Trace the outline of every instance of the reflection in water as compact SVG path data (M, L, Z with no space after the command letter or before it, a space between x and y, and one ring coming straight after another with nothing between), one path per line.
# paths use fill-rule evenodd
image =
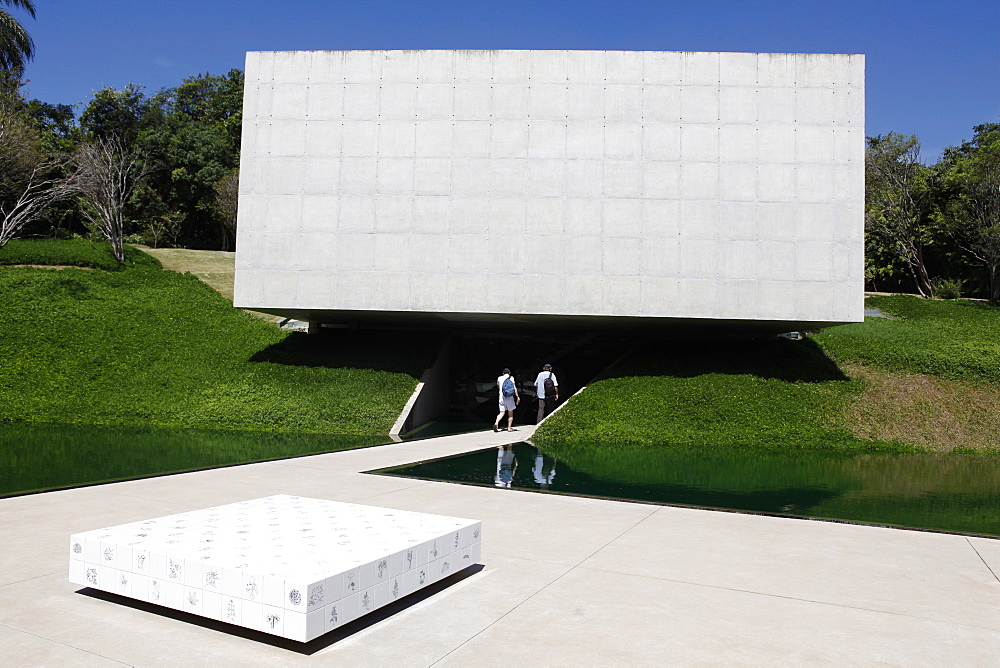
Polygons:
M0 424L0 496L56 488L223 466L386 443L386 436L324 435L84 426L49 424L38 425Z
M543 452L539 449L535 447L535 454L534 465L532 471L534 481L538 484L540 488L546 489L552 485L556 472L556 466L557 460L552 457L548 473L545 473L545 458Z
M974 533L1000 535L1000 457L983 455L906 454L849 454L810 450L762 451L741 448L639 447L592 448L560 454L558 479L555 458L531 444L522 443L434 461L378 471L389 474L527 490L547 491L660 503L841 520ZM519 459L531 468L531 477L515 476Z
M498 446L494 483L496 487L511 488L517 467L517 462L512 445Z

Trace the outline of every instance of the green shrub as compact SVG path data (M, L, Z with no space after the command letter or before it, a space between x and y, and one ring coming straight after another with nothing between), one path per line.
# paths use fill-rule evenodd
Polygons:
M0 251L0 265L33 265L86 267L111 271L115 271L121 268L115 260L107 243L90 241L82 238L65 239L10 240ZM160 268L159 261L147 254L130 246L125 246L125 267Z
M949 279L939 278L932 282L934 294L935 297L948 300L962 298L964 286L964 281L960 279Z

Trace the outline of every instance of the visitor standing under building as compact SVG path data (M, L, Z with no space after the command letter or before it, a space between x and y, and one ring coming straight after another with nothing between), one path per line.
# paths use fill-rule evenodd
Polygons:
M538 407L536 424L541 422L546 416L552 412L559 397L558 382L552 370L552 365L547 363L543 365L543 369L537 376L534 384L536 389L536 396L538 403Z

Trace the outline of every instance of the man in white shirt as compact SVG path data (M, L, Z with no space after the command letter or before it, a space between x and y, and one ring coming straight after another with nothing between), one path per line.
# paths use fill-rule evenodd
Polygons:
M551 364L545 363L543 369L537 376L534 384L536 389L536 397L538 401L538 408L536 424L541 422L548 414L552 412L559 397L558 388L558 381L553 373Z

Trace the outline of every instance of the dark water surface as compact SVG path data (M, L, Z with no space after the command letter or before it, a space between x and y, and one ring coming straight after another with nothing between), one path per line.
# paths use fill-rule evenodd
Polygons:
M223 431L81 426L49 424L44 425L0 424L0 496L104 482L298 456L387 443L390 439L382 434L376 436L289 434Z
M892 454L847 454L812 451L763 452L744 449L663 447L591 448L558 459L528 443L517 443L508 450L492 448L449 458L380 470L375 473L489 486L781 515L838 520L1000 536L1000 457L986 455Z

